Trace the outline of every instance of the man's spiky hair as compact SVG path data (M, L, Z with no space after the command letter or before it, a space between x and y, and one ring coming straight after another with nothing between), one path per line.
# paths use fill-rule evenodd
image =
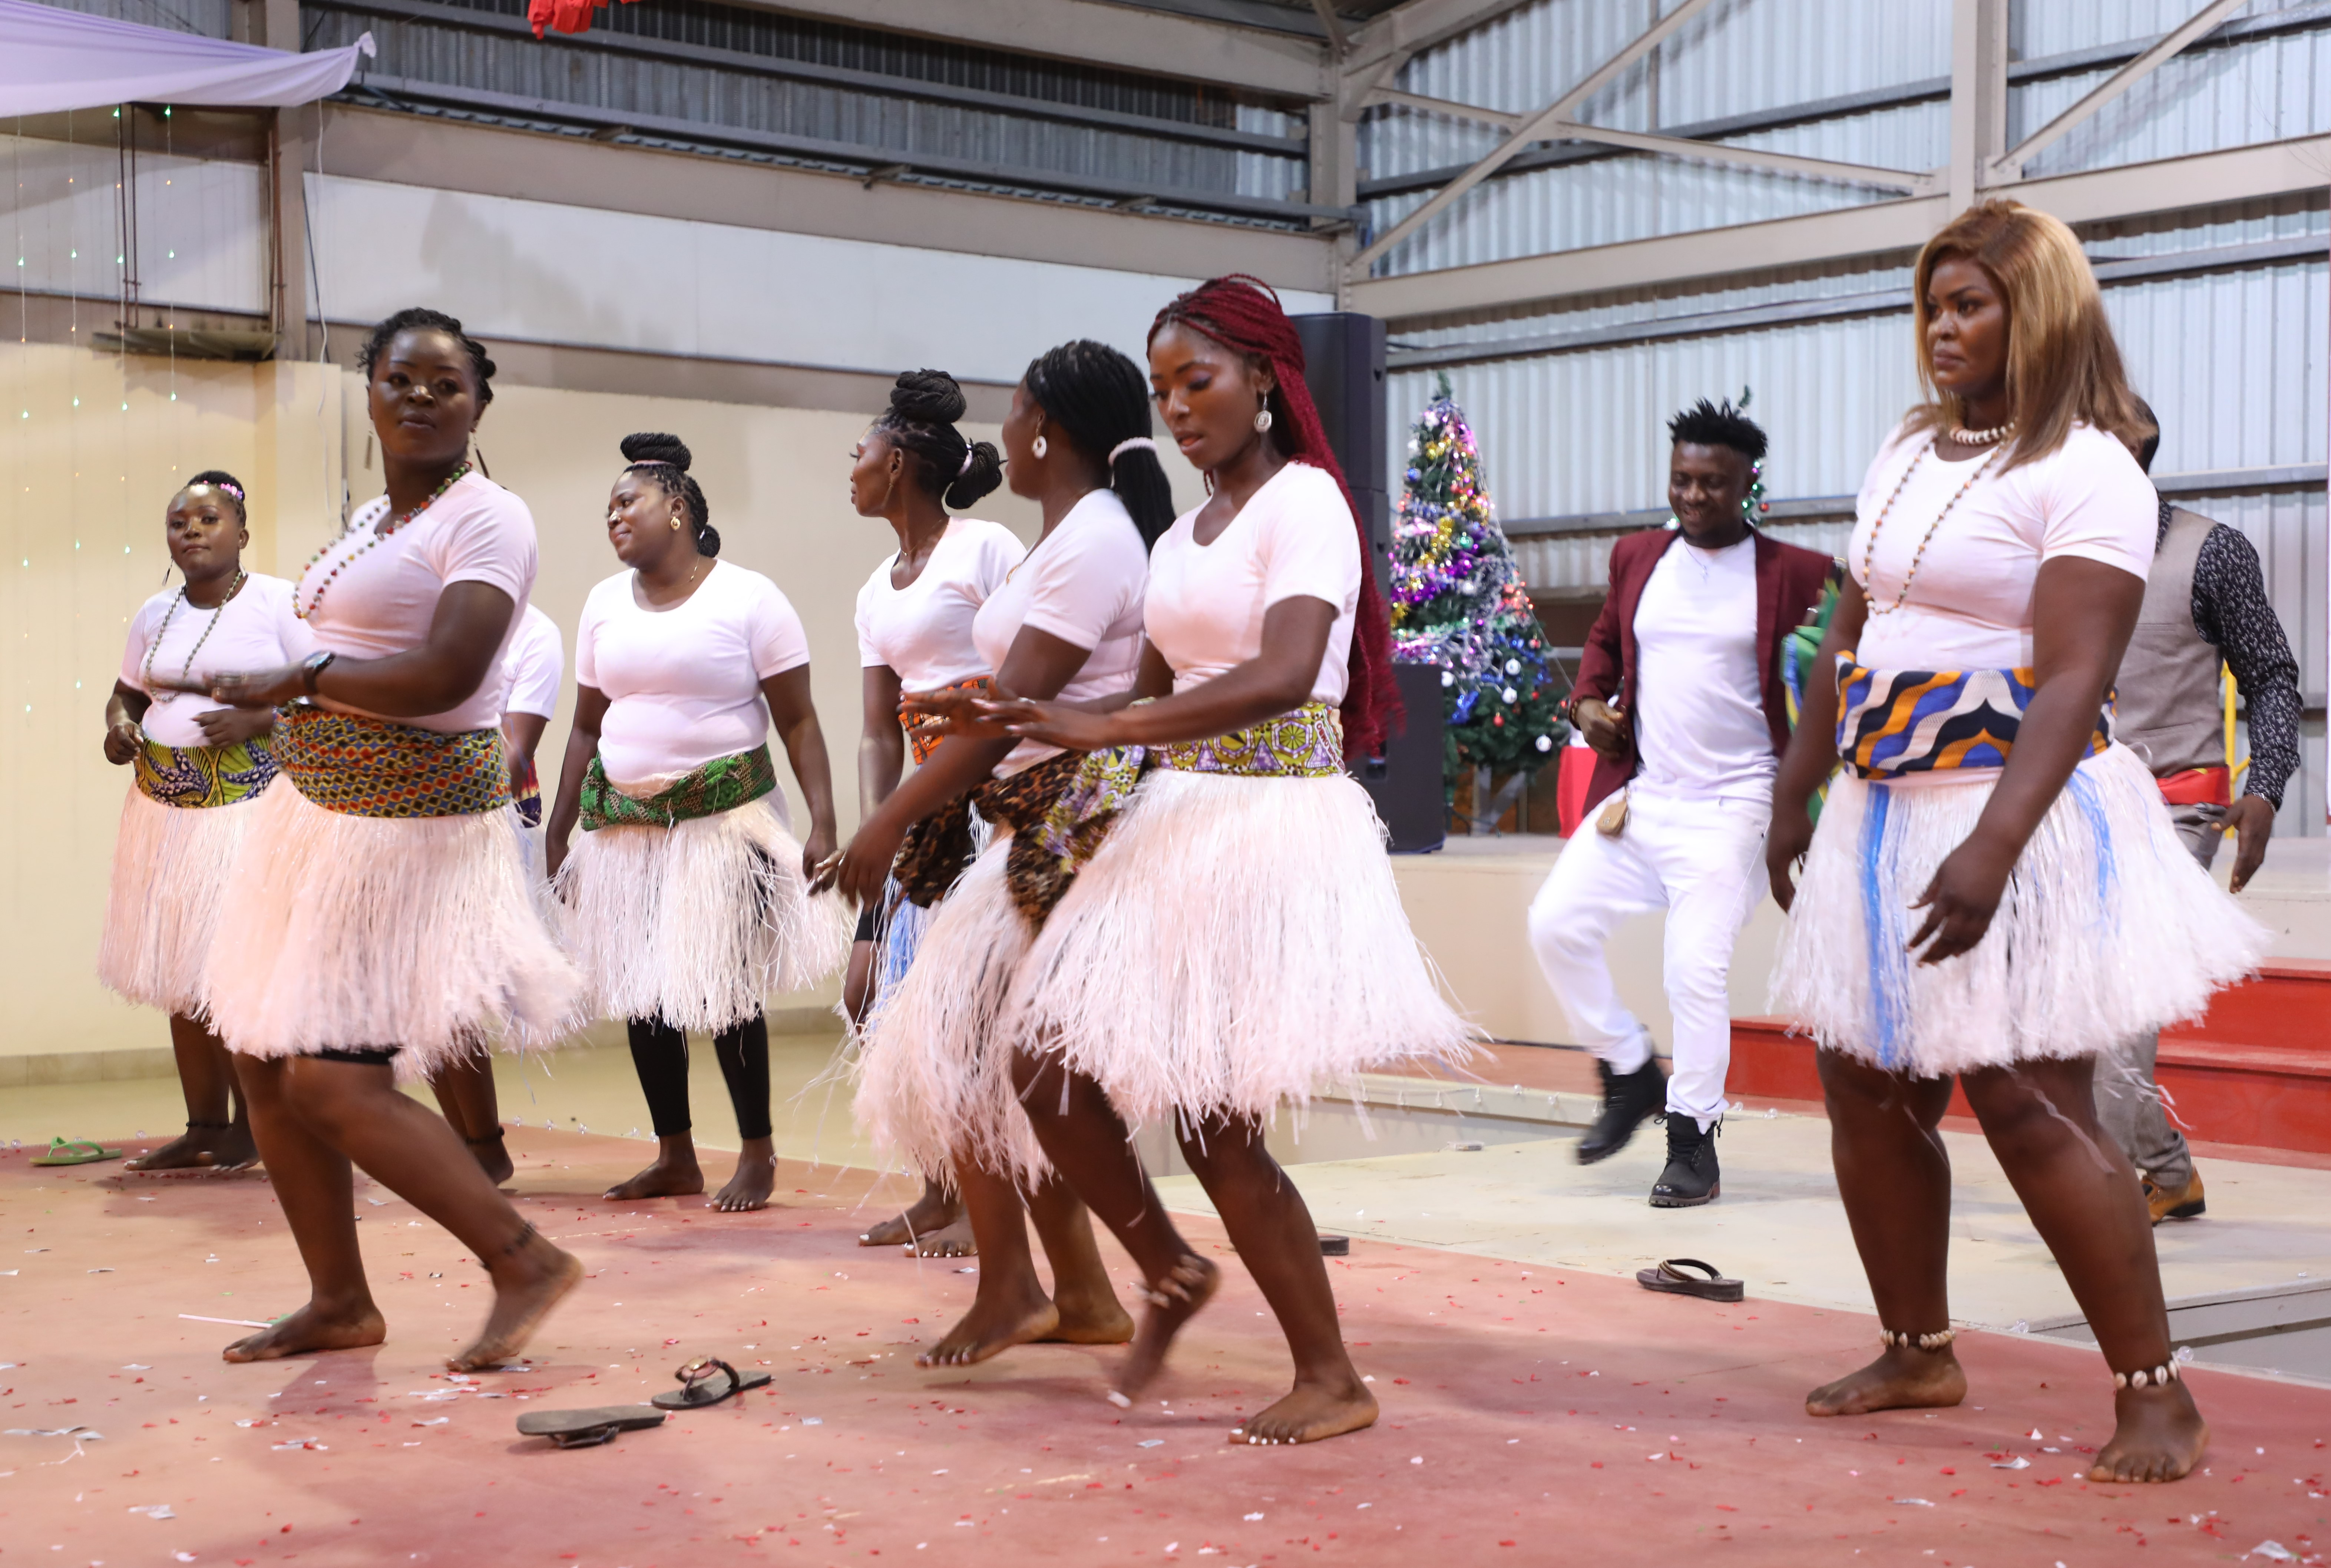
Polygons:
M1719 406L1703 399L1672 417L1668 426L1672 440L1679 443L1725 447L1742 453L1752 464L1761 462L1768 449L1767 434L1728 400Z

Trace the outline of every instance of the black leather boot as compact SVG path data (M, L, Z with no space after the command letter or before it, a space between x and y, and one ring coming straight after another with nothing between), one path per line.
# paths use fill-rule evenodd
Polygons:
M1665 1105L1667 1079L1655 1055L1632 1073L1615 1074L1607 1063L1596 1060L1603 1088L1602 1107L1595 1120L1576 1145L1576 1158L1582 1164L1597 1163L1623 1149L1641 1122L1660 1111Z
M1651 1191L1650 1203L1656 1207L1677 1208L1704 1205L1720 1195L1720 1172L1714 1141L1721 1125L1720 1117L1704 1133L1691 1115L1670 1114L1665 1117L1668 1144L1668 1163Z

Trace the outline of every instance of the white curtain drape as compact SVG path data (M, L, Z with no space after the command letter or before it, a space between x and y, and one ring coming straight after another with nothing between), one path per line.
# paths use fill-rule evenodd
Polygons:
M358 57L375 54L369 33L348 47L307 53L291 53L95 16L24 0L0 0L0 119L142 102L219 107L283 107L314 100L343 89L358 67Z

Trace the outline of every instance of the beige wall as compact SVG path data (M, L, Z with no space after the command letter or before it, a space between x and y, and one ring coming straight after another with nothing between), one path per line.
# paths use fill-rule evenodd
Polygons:
M354 375L309 365L179 364L54 346L0 346L0 396L7 416L0 441L0 528L5 528L5 653L0 655L0 774L20 808L0 841L0 993L10 1000L0 1026L0 1056L147 1048L167 1043L160 1019L112 1000L92 975L115 826L128 776L101 758L102 704L119 670L128 616L162 583L164 506L186 474L218 466L245 480L253 507L250 567L290 576L338 527L343 503L376 495L382 480ZM480 431L479 447L494 478L528 500L542 542L537 601L569 637L588 588L617 569L600 522L624 433L668 430L688 440L728 557L773 576L799 611L811 638L813 692L829 745L843 832L855 823L860 681L852 618L857 587L896 544L886 524L858 518L847 502L848 451L867 424L862 414L515 386L501 387ZM1032 538L1039 521L1031 505L999 490L976 510ZM554 786L573 698L571 668L559 714L543 742L545 787ZM1200 492L1194 474L1169 451L1166 458L1185 505ZM807 822L797 786L781 765L798 827Z

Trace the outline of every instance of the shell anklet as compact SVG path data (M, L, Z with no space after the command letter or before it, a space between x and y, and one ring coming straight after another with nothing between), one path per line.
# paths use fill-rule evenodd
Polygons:
M1937 1352L1950 1345L1955 1338L1956 1330L1949 1327L1938 1332L1919 1334L1880 1328L1880 1345L1888 1349L1915 1346L1928 1353Z

